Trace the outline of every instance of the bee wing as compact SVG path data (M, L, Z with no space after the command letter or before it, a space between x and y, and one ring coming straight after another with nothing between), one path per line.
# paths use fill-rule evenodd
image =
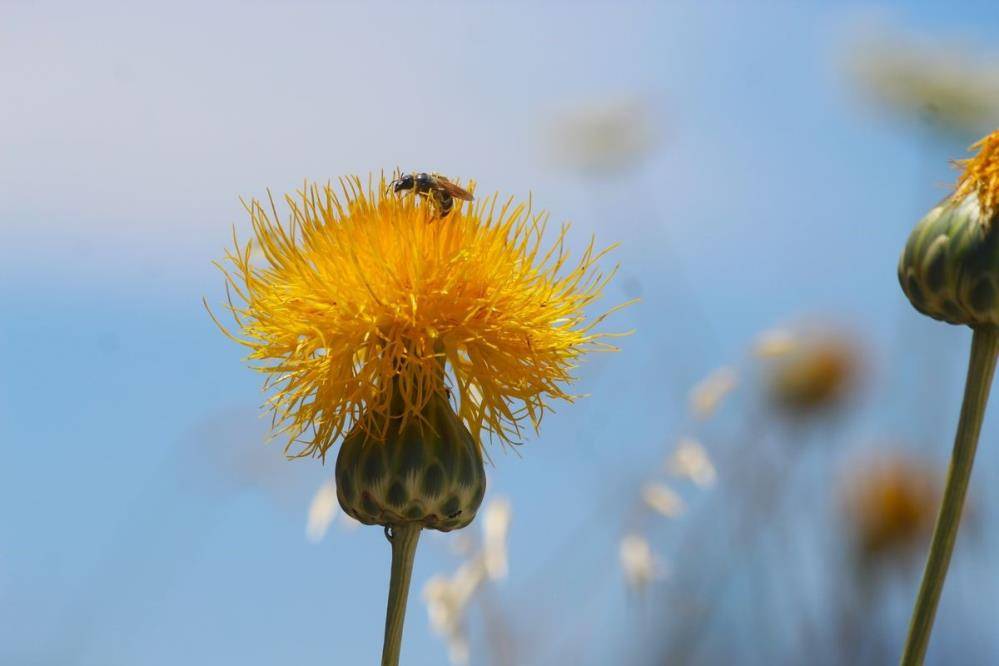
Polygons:
M469 192L448 180L442 176L436 176L439 187L453 197L465 201L473 201L474 199L473 195Z

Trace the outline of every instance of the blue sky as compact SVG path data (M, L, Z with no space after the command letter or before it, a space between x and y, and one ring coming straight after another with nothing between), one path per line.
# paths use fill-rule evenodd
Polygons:
M277 445L265 449L259 378L241 365L241 351L218 334L200 303L224 299L222 278L211 265L228 244L232 225L248 228L239 198L291 190L305 180L403 167L474 177L482 190L532 196L558 220L573 220L577 248L594 232L600 241L623 243L616 257L642 287L644 301L617 316L612 327L637 330L616 356L597 359L582 370L581 389L593 396L552 416L519 455L495 454L489 490L514 502L510 577L498 591L511 609L533 602L537 625L560 637L560 616L578 593L599 647L580 663L603 664L628 634L628 602L613 559L630 482L661 457L666 439L685 427L677 394L716 366L737 361L756 332L803 315L830 316L863 331L879 360L872 393L878 401L853 428L905 428L910 403L895 399L915 360L897 347L899 327L947 349L937 380L954 402L939 405L945 437L957 407L968 332L923 320L906 305L894 277L896 258L915 219L944 193L960 143L920 141L918 126L861 106L840 64L855 28L875 22L979 46L996 42L999 11L994 5L824 3L440 4L245 3L129 5L0 2L0 343L7 350L0 381L0 662L30 664L374 663L380 647L389 552L379 529L337 531L317 546L304 540L305 506L333 462L282 461ZM648 99L662 137L661 149L623 177L598 181L577 177L553 164L546 146L545 124L565 111L621 96ZM445 647L430 633L418 589L431 574L455 567L446 537L426 537L418 555L404 651L405 664L443 664ZM585 528L587 547L557 580L530 578L571 532Z

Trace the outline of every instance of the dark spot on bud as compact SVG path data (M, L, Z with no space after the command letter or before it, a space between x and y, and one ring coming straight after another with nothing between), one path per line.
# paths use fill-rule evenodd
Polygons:
M387 501L394 506L400 506L407 501L407 494L405 489L400 481L394 481L390 487L387 494Z
M451 496L441 507L441 512L449 518L453 518L461 513L461 507L460 499L456 496Z
M983 277L978 280L970 294L970 302L973 308L979 312L986 312L993 307L995 300L995 289L988 278Z
M460 453L450 438L445 437L438 440L439 444L439 458L441 463L448 478L453 478L456 465L456 460Z
M378 506L366 490L362 494L361 504L363 509L375 519L380 514L380 510Z
M366 459L364 460L362 473L365 482L372 485L377 483L385 473L385 466L382 457L380 447L376 445L368 446Z
M461 464L459 476L460 482L462 485L469 486L473 484L475 480L475 468L471 453L467 451L461 456Z
M411 429L403 443L400 459L399 472L403 475L407 475L418 471L423 465L423 447L422 438L418 429Z
M424 514L424 510L422 506L414 503L406 510L405 515L408 519L413 520L418 520L422 518Z
M925 280L927 288L932 292L938 292L944 285L946 273L946 249L942 246L936 246L931 250L932 254L928 259L925 269Z
M440 466L435 464L429 467L424 473L422 484L422 489L425 496L432 497L438 496L442 493L444 482L444 475Z
M347 473L342 475L342 477L338 479L338 487L343 497L349 502L353 502L355 495L355 489L354 484L349 473Z

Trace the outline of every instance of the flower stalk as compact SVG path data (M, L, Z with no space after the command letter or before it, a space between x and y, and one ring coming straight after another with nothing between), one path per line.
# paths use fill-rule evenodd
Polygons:
M928 558L915 605L901 662L902 666L917 666L923 663L940 597L957 535L975 454L999 351L999 328L991 325L974 329L968 372L963 402L944 494L933 535Z
M381 666L398 666L399 661L404 623L412 570L420 534L422 528L417 524L405 524L386 528L386 534L392 546L391 571Z

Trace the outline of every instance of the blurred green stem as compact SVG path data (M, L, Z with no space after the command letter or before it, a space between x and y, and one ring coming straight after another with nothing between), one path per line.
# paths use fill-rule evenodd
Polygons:
M399 660L404 622L413 565L421 529L418 524L390 526L386 531L392 547L391 572L381 666L398 666Z
M999 328L990 326L974 329L964 397L943 499L933 535L928 559L915 605L901 662L902 666L917 666L923 663L934 619L957 534L977 445L999 351Z

